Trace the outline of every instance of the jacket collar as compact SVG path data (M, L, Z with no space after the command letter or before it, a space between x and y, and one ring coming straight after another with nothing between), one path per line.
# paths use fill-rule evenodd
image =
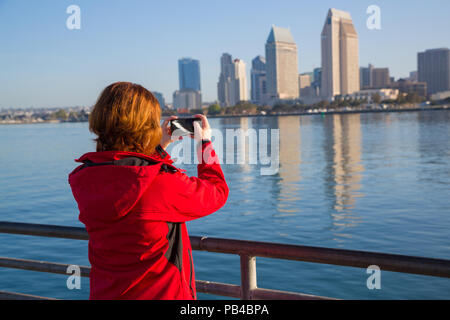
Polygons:
M109 161L118 160L129 157L136 157L148 160L172 164L173 161L168 153L159 145L151 155L147 155L140 153L124 151L112 151L90 152L85 154L78 159L74 160L77 162L84 162L88 160L96 163Z

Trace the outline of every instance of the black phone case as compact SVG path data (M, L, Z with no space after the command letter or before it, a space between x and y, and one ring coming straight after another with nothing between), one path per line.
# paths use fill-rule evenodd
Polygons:
M194 129L193 122L196 121L201 121L201 119L197 118L180 118L178 119L172 120L170 121L170 125L171 133L172 133L176 130L180 130L183 135L192 134L194 134Z

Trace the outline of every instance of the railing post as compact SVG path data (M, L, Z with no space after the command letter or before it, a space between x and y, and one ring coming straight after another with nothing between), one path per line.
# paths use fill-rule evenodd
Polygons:
M256 258L247 254L240 254L241 278L241 300L252 300L252 290L256 289L257 287L256 261Z

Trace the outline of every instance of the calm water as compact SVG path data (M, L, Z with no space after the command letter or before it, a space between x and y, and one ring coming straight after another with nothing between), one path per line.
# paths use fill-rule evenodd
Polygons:
M280 169L277 175L262 176L258 165L224 165L223 169L230 188L229 200L221 210L205 218L187 223L191 235L200 235L372 251L450 259L450 111L335 115L322 116L210 119L212 127L224 130L228 128L280 128ZM70 124L10 125L0 126L0 220L78 226L78 212L67 181L67 175L75 166L73 159L94 148L86 123ZM347 299L450 299L450 279L400 274L382 271L381 290L368 290L366 286L367 275L363 269L257 258L258 283L260 287L302 292ZM54 239L0 234L0 256L43 260L83 265L88 265L86 241ZM89 279L82 279L82 290L67 290L65 276L0 268L0 289L60 298L87 299L89 291ZM240 284L239 260L237 256L200 252L194 252L197 279ZM194 165L183 165L191 175L196 173ZM199 298L208 299L216 297L199 294Z

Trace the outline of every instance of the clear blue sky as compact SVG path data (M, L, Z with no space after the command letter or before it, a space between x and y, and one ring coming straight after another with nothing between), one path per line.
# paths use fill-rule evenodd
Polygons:
M450 0L413 1L399 0L333 0L308 1L300 0L242 0L238 1L196 0L145 1L129 0L44 0L36 1L14 0L0 0L0 108L17 107L48 107L92 105L103 88L111 82L128 81L139 83L151 90L163 92L167 102L172 100L172 92L178 88L177 60L181 57L191 57L200 60L203 101L217 100L217 82L219 74L219 60L222 53L227 52L245 61L249 74L252 59L257 55L264 55L264 46L272 24L283 27L289 27L299 48L299 72L307 72L320 65L320 35L328 9L332 7L350 12L360 38L360 65L371 63L378 67L389 67L394 77L404 77L417 68L417 52L432 48L450 47L450 18ZM366 27L367 7L373 4L381 6L382 30L373 32ZM76 3L81 9L81 30L67 30L66 25L66 7Z

